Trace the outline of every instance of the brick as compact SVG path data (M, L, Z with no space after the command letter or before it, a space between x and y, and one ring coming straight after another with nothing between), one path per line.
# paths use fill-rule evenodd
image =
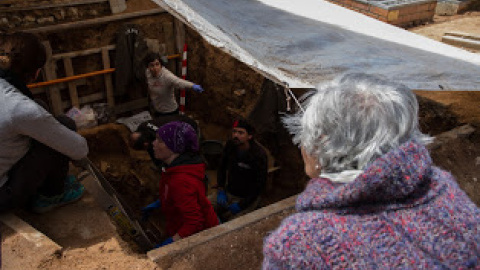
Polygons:
M369 5L361 2L353 1L352 2L352 6L355 8L363 10L368 10Z
M377 19L383 22L388 22L387 17L385 16L379 16Z
M398 19L399 15L399 10L389 10L387 17L387 19L390 23L390 21L394 21Z
M375 6L370 6L370 12L371 12L378 15L379 16L387 17L388 15L388 10Z

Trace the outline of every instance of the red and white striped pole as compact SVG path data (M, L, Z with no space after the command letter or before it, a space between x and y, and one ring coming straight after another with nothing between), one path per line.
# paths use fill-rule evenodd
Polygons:
M187 66L187 44L185 43L184 45L182 61L182 79L186 80ZM180 103L179 110L180 114L184 114L185 112L185 93L186 93L185 89L181 89L180 92Z

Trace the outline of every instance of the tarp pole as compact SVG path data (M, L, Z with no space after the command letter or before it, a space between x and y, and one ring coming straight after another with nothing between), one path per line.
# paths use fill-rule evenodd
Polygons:
M182 67L182 79L186 80L187 66L187 43L185 43L184 46L183 50ZM180 114L184 114L185 112L185 89L181 89L180 92L180 104L179 108Z

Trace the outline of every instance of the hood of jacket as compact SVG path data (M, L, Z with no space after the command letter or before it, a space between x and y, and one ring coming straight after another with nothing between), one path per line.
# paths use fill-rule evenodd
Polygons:
M297 198L297 210L302 211L328 209L336 209L341 212L360 211L368 212L373 211L383 211L393 208L409 207L413 205L422 203L432 198L439 191L434 188L439 188L436 183L431 181L432 177L432 160L426 148L414 141L409 141L372 162L353 182L343 184L334 183L324 178L311 179L305 191Z
M169 166L165 168L165 172L164 173L168 174L172 174L185 173L193 176L201 180L203 180L205 176L205 170L206 166L201 156L197 154L189 153L185 153L175 158Z

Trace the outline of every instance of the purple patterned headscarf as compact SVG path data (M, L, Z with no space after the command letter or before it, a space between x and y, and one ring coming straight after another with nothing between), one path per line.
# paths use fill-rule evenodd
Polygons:
M175 153L179 153L180 154L189 151L193 151L195 152L199 150L197 134L196 133L192 126L184 122L175 121L166 124L162 126L157 130L157 134L167 146L169 149Z

